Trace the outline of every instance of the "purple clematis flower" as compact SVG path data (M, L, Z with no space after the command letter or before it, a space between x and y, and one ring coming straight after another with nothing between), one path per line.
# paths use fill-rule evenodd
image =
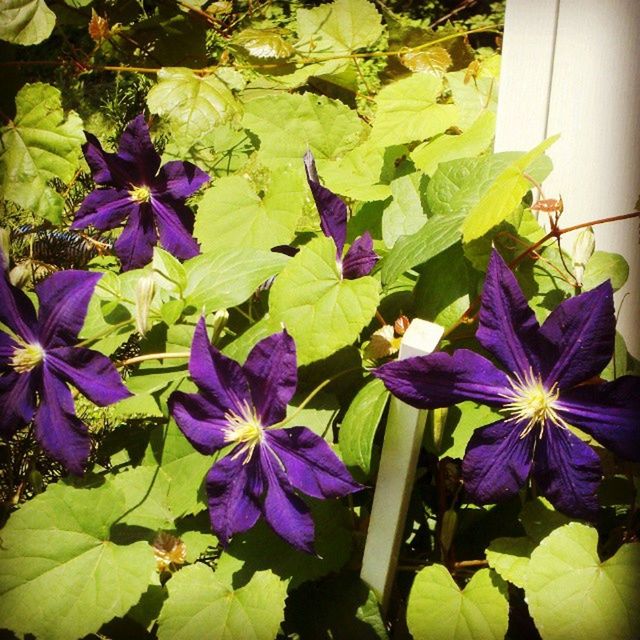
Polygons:
M316 498L340 497L363 488L355 482L324 440L305 427L276 428L286 415L286 407L295 392L297 377L295 346L293 339L284 331L262 340L254 347L243 366L223 355L208 342L205 322L203 317L197 325L192 344L189 368L191 376L199 388L199 393L174 392L169 400L170 410L181 430L196 449L205 454L211 454L228 446L232 447L228 455L215 463L206 478L209 512L213 531L224 545L235 534L250 530L262 514L276 533L299 550L313 554L314 524L307 506L294 489Z
M375 373L396 396L418 408L444 407L466 400L499 408L504 418L475 431L467 446L462 467L465 488L472 500L480 504L497 502L518 492L532 473L539 490L557 509L577 518L594 519L598 508L596 493L601 479L600 461L594 450L574 434L571 427L577 427L622 458L640 461L640 377L623 376L612 382L602 382L596 377L610 360L614 350L615 324L612 290L610 282L561 303L540 327L513 274L495 250L489 264L482 297L477 340L507 369L505 373L484 357L465 349L458 350L451 355L441 352L382 365Z
M162 246L178 258L186 259L199 254L199 246L193 237L194 213L184 204L184 200L209 180L209 176L190 162L172 161L160 167L161 159L152 144L144 115L139 115L128 124L120 140L118 153L104 152L96 137L85 131L87 142L83 147L84 155L91 169L94 181L103 187L95 190L86 197L77 212L71 228L78 229L91 225L102 230L115 228L127 220L124 230L114 244L114 251L121 261L124 270L142 267L152 260L153 248L159 240Z
M87 311L88 303L101 274L69 270L52 274L35 288L40 302L38 316L29 298L0 274L0 405L0 433L6 438L35 418L35 436L46 452L65 466L72 473L81 474L90 452L90 441L86 426L76 417L72 394L67 385L71 384L98 406L106 406L131 395L124 385L113 363L105 356L95 351L75 345Z
M367 232L355 239L352 245L343 257L343 253L347 232L347 206L341 199L320 183L312 153L308 150L305 154L304 161L307 180L320 215L322 232L328 237L332 238L336 246L338 264L345 279L355 279L367 275L371 272L379 258L373 249L373 243L371 235Z

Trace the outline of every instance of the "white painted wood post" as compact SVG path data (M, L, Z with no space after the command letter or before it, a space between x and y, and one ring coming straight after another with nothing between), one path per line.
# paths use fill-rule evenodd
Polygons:
M548 198L562 195L565 207L560 226L567 226L633 211L640 192L640 85L637 74L640 57L640 0L507 0L495 151L528 150L550 135L561 133L561 138L547 151L554 164L554 171L543 187ZM616 296L617 307L625 296L618 319L618 328L625 338L628 348L636 357L640 356L640 250L637 219L594 227L597 249L622 254L630 264L629 282ZM571 251L573 239L568 238L564 248Z
M415 477L417 461L423 437L426 414L392 397L389 412L364 553L361 577L374 591L384 612L386 612L397 566L398 553L405 524L409 500ZM403 338L399 352L399 359L428 354L434 350L442 336L444 329L439 325L419 319L413 319Z

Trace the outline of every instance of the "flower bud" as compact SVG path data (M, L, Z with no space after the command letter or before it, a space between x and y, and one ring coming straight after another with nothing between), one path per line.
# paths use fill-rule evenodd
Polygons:
M221 335L225 327L229 317L229 312L225 309L223 309L218 311L214 314L212 323L213 327L213 332L211 340L211 344L215 344Z
M9 267L10 245L10 233L8 229L0 226L0 271L7 271Z
M27 260L19 263L14 266L9 273L9 279L12 285L18 288L24 288L30 281L32 279L33 273L31 261Z
M588 226L576 238L573 248L573 259L574 273L578 286L582 286L582 281L586 265L593 254L595 250L595 236L592 227Z
M149 317L150 306L155 293L155 281L152 275L141 276L136 285L135 292L135 317L136 329L141 335L145 335L150 328Z

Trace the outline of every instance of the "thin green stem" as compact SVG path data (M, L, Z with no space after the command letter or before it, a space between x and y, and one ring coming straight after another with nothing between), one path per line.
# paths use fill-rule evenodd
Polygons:
M103 338L114 332L115 330L128 325L133 325L133 319L128 319L113 325L110 325L108 328L94 336L84 339L75 345L77 347L83 347L94 342Z
M165 352L163 353L155 353L136 356L116 363L117 366L127 366L145 361L159 359L157 360L166 359L188 359L190 356L190 352Z

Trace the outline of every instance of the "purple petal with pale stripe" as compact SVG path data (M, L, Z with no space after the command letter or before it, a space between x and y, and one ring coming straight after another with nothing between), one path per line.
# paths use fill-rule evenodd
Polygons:
M177 199L185 199L191 195L210 179L209 175L194 165L188 162L176 161L170 161L162 166L154 183L154 191L157 189L160 193L167 194L172 198Z
M72 345L77 339L78 334L84 323L88 305L97 283L103 277L101 273L72 270L68 270L52 274L36 287L36 293L40 301L39 316L39 336L41 344L47 349Z
M353 243L347 252L342 262L342 267L343 277L347 279L356 279L370 274L379 258L377 254L373 251L373 242L369 232L365 232L362 236L358 237Z
M225 438L225 429L229 427L225 414L228 408L219 406L210 396L204 396L196 393L192 394L177 391L172 393L168 401L169 409L178 426L190 443L201 453L209 455L222 448L226 445Z
M501 420L476 430L469 441L464 457L462 467L464 487L473 502L480 504L485 504L498 502L516 494L524 485L531 469L536 431L522 438L520 436L525 425Z
M640 377L632 376L624 376L612 382L594 385L584 385L563 393L557 403L562 417L574 426L591 435L609 450L623 458L640 462Z
M52 371L56 375L77 388L81 393L98 406L105 406L115 403L132 395L123 383L119 373L110 359L95 351L82 347L60 347L48 350L44 366Z
M320 184L312 153L308 150L304 157L304 162L307 180L320 216L322 230L325 235L333 239L336 245L338 257L341 257L346 239L347 209L346 204L336 195L328 189Z
M187 259L195 256L200 253L199 245L192 235L194 220L194 213L180 202L170 201L165 197L153 198L152 205L162 247L175 256L182 259Z
M238 415L242 412L244 405L251 403L251 395L245 374L237 362L225 356L217 349L210 345L204 317L201 317L197 324L192 343L189 367L191 377L201 390L221 407Z
M535 374L541 370L538 355L540 349L539 325L520 288L515 277L498 252L494 250L490 259L481 299L481 307L479 317L479 327L476 333L476 338L486 349L496 356L509 371L517 372L521 378L528 375L532 367Z
M30 422L35 411L36 396L35 392L36 380L32 372L19 374L14 371L10 371L0 377L0 405L2 409L0 413L0 434L6 437L10 436L17 430Z
M594 289L564 301L551 313L541 328L541 333L557 350L556 358L546 377L547 384L557 383L561 390L570 388L577 384L585 381L600 373L609 361L613 353L615 336L615 316L613 302L613 292L610 282L607 281Z
M208 507L212 529L222 544L226 546L233 535L244 532L254 526L260 515L259 499L264 489L259 466L254 459L243 465L243 457L228 456L215 463L208 473L206 479L206 487L208 498Z
M111 229L121 224L125 218L138 208L139 204L133 202L127 189L104 188L93 190L83 201L74 218L71 229L81 229L90 225L102 230Z
M90 441L87 428L76 416L71 393L65 383L43 367L42 372L41 401L35 417L36 437L48 455L60 462L72 473L79 475L83 474L90 450Z
M151 261L153 254L153 248L157 243L157 235L153 215L148 204L144 205L139 205L131 211L125 228L114 244L114 251L121 261L123 271L143 267Z
M492 406L501 406L507 402L503 394L512 394L508 377L488 360L472 351L460 349L452 355L442 352L387 363L373 371L374 375L382 380L389 391L402 400L415 407L424 409L450 406L464 400L470 400Z
M343 464L331 449L325 440L305 427L293 427L293 428L265 431L265 437L269 446L285 466L288 481L297 489L315 498L331 498L340 497L360 490L364 487L353 480Z
M136 166L140 175L130 177L134 185L139 186L140 181L147 185L151 184L160 166L161 159L154 147L151 140L148 126L143 115L141 114L128 123L120 139L118 151L118 157Z
M553 426L549 426L537 444L533 473L540 492L560 511L572 517L595 521L598 509L597 491L602 477L599 457L591 448L568 430Z
M261 468L266 486L266 496L264 500L263 509L266 521L277 534L297 549L310 554L314 554L314 524L307 505L296 495L279 463L265 447L260 447L259 451Z
M287 405L293 396L297 385L297 373L295 344L291 336L284 330L280 333L272 335L258 342L251 351L243 367L246 376L250 386L253 403L264 426L273 425L285 418Z
M4 273L0 273L0 322L4 323L7 327L29 342L34 342L37 331L37 322L35 309L31 301L22 290L12 285L7 278Z

